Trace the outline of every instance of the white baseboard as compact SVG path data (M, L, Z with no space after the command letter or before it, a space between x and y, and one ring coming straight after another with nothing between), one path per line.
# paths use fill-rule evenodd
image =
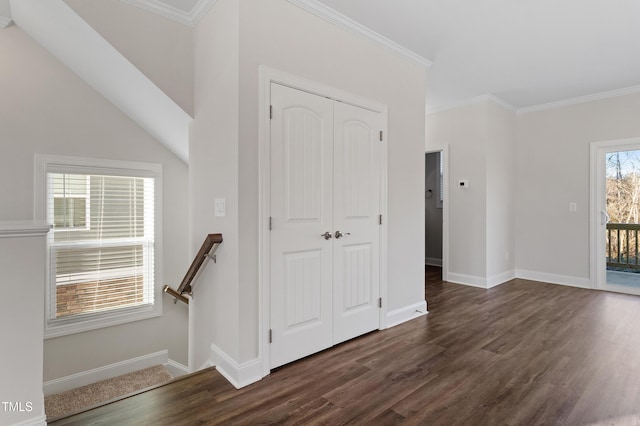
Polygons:
M46 417L44 414L42 415L16 423L12 423L10 426L47 426Z
M428 313L427 308L427 301L422 301L411 305L404 307L387 312L386 317L386 328L394 327L395 326L411 320L425 315Z
M431 258L427 257L426 259L425 257L425 265L440 267L442 267L442 259L440 258Z
M177 362L170 359L168 359L167 363L164 364L164 365L173 377L176 378L190 373L188 367L182 364Z
M516 277L523 279L543 282L587 289L592 288L590 279L577 277L553 274L541 272L524 270L516 270Z
M485 277L474 276L462 274L451 272L448 273L447 281L453 283L482 288L487 289L487 281Z
M45 396L66 391L100 381L154 366L160 364L164 365L168 364L168 351L164 350L158 352L127 360L60 378L45 382L43 388Z
M262 379L262 364L260 359L256 359L245 363L239 364L213 343L210 347L212 361L215 366L217 371L225 377L232 385L238 389L249 385Z
M510 270L499 274L497 274L487 278L486 288L491 288L505 283L516 278L516 270Z

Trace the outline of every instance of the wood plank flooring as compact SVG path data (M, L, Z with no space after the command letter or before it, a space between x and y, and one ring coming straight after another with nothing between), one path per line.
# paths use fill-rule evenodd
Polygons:
M442 282L435 273L426 272L426 291L430 314L388 330L375 332L278 369L258 383L237 391L212 368L148 392L56 422L51 425L83 425L90 424L127 425L276 424L459 425L610 424L640 425L640 297L631 296L518 280L487 290Z

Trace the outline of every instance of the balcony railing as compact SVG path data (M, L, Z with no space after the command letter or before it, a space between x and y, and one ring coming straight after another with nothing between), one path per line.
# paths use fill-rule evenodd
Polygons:
M638 236L640 229L640 224L607 223L607 268L616 268L638 270L640 271L639 247L640 243Z

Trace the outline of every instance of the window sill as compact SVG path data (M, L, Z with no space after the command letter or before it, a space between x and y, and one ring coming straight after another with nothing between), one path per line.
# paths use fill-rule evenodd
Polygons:
M81 318L50 320L45 323L44 340L48 339L115 326L137 321L158 317L162 315L161 303L162 299L160 301L153 306L147 306L128 309L123 309L116 312L107 312L95 314L90 314Z

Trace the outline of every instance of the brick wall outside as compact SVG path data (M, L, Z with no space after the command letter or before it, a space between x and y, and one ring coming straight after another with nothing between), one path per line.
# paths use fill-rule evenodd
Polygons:
M97 312L115 308L138 305L144 301L144 292L143 275L133 277L96 281L84 283L59 285L56 289L56 313L57 318L75 314Z

